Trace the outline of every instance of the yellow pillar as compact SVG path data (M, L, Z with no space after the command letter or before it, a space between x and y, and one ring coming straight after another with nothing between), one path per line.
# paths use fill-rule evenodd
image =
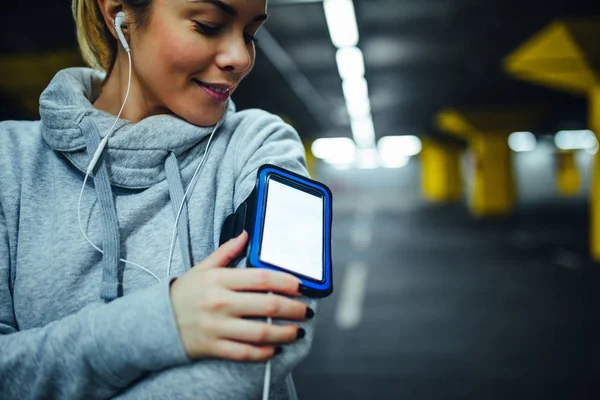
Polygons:
M472 213L477 217L494 216L502 216L511 213L515 205L516 189L513 169L512 152L508 145L508 137L510 133L518 131L528 131L534 129L543 116L543 108L531 106L508 107L498 106L490 106L483 108L450 108L440 111L436 117L436 125L441 130L467 140L473 161L471 178L473 187L469 204Z
M303 143L305 150L305 154L307 166L307 170L311 178L316 179L316 160L311 150L312 142L305 141Z
M572 196L578 194L581 189L581 180L579 171L576 164L575 151L560 151L555 154L555 168L557 188L558 192L566 196Z
M516 78L550 87L589 98L589 127L599 138L600 132L600 65L596 62L598 51L597 38L600 34L600 17L593 17L568 19L555 21L533 36L505 58L504 64L507 72ZM590 241L591 255L594 260L600 262L600 153L597 153L594 160L590 198Z
M594 164L592 174L592 179L590 193L590 217L591 221L590 226L590 244L592 256L595 261L600 261L600 152L597 152L594 157ZM589 93L589 124L590 128L599 139L600 131L600 85L596 85Z
M515 201L515 185L513 172L512 155L507 143L508 134L502 133L488 133L474 138L470 141L470 145L474 161L474 188L471 203L471 209L474 215L481 217L486 216L507 215L512 211Z
M456 146L448 145L444 145L431 139L422 139L423 148L420 156L421 162L421 170L422 192L424 197L433 202L451 202L459 200L462 194L460 159L460 149Z

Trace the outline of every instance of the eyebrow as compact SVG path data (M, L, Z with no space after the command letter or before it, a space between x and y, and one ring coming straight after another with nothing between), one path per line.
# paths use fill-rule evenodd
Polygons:
M236 9L231 6L220 0L187 0L188 2L193 3L208 3L213 5L219 8L226 13L232 16L237 16L238 14ZM261 22L267 20L267 14L261 14L254 18L251 22Z

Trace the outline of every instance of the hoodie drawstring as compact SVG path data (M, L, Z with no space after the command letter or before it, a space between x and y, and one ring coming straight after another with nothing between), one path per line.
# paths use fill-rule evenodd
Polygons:
M119 228L115 205L104 157L102 155L96 167L96 172L93 177L99 204L102 223L103 239L102 243L103 255L102 261L103 267L101 289L100 297L108 303L118 297L118 288L119 284L118 275L118 270L120 250L120 239ZM101 138L94 123L85 118L81 122L81 130L85 136L88 156L92 159L94 152L100 143Z
M165 172L170 194L171 202L175 219L184 196L184 188L179 165L175 154L171 151L165 162ZM184 265L186 271L192 268L192 262L190 242L187 199L183 206L177 228L177 235L179 240L182 258Z
M120 238L118 221L115 204L104 156L102 156L96 167L96 172L93 177L101 214L103 238L102 246L103 254L102 262L103 268L100 298L109 302L119 297L119 282ZM178 161L174 153L170 152L165 161L165 172L173 211L175 219L184 195L184 187ZM177 229L183 263L186 270L192 269L192 263L187 202L185 202L182 209ZM85 136L88 156L92 157L101 140L100 136L94 123L84 118L81 122L81 129Z

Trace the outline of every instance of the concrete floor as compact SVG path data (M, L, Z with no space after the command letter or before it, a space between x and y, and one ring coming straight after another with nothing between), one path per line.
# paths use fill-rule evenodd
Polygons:
M315 342L311 354L295 371L294 377L300 399L583 399L600 398L600 322L600 266L588 260L588 205L585 199L534 201L519 206L514 216L504 221L477 221L470 217L465 206L435 206L419 202L398 209L378 208L375 190L373 196L358 202L354 210L347 207L335 214L333 250L335 293L321 303Z

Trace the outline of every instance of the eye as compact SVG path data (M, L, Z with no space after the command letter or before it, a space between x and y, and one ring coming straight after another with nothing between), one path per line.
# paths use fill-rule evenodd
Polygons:
M194 21L196 26L197 31L204 35L211 36L215 35L219 33L220 27L218 26L211 26L201 23L197 21Z

